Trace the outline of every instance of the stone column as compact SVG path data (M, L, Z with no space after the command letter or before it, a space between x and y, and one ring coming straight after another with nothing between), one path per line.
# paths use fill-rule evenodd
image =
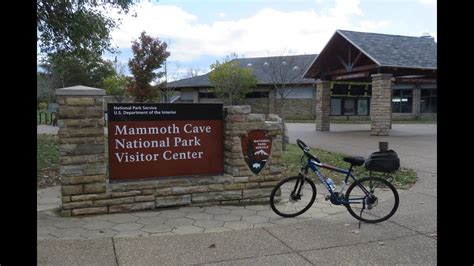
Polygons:
M106 167L104 159L104 131L103 104L104 90L82 86L75 86L67 88L57 89L56 94L59 106L58 113L58 117L60 149L60 162L61 194L62 198L61 215L66 216L83 214L108 213L107 206L94 207L91 200L105 195L106 189ZM90 200L76 201L75 197L82 197L83 194L91 194Z
M421 103L421 90L419 86L416 86L413 90L413 99L412 114L414 119L416 119L420 117Z
M391 86L391 82L392 74L375 74L371 76L372 78L372 93L370 110L371 122L371 135L380 136L388 136L390 131L391 125Z
M330 131L330 81L322 81L320 80L316 82L316 104L315 108L316 116L316 131Z

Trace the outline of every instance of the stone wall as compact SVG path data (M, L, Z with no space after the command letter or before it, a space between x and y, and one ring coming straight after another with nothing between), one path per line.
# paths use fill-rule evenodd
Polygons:
M307 119L315 119L315 103L314 99L310 98L311 99L285 99L285 120L292 119L300 120ZM282 101L282 99L275 100L275 113L280 115L282 105Z
M66 89L57 90L59 109L59 129L61 160L60 166L62 203L61 214L67 216L126 212L174 206L191 205L244 204L268 202L271 190L281 177L280 168L282 152L281 147L281 126L277 115L250 114L250 106L225 107L224 134L224 174L213 176L193 176L162 178L154 180L109 182L106 171L107 160L105 156L103 106L103 90L73 90ZM267 130L273 141L270 157L261 172L257 176L250 171L243 158L240 141L242 136L255 129Z
M253 113L260 114L268 114L269 112L269 98L247 98L242 101L242 105L248 105L250 106Z

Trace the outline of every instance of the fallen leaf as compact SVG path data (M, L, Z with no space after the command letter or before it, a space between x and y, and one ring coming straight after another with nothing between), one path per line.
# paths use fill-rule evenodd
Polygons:
M217 246L215 244L211 244L208 248L215 248Z

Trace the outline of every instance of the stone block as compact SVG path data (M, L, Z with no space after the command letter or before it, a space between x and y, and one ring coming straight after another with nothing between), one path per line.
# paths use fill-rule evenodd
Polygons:
M83 165L61 165L60 168L60 175L63 176L79 176L84 174Z
M86 137L88 136L80 137L64 137L60 138L60 143L63 144L86 144L95 143L97 144L104 143L104 136L102 135L103 136L98 136Z
M105 199L110 197L111 196L105 193L100 193L98 194L89 194L75 195L71 196L71 200L74 201L83 201L92 200Z
M107 209L107 207L93 207L89 208L84 208L74 209L73 208L72 213L74 216L79 215L96 214L103 214L108 212Z
M233 182L236 183L241 183L241 182L245 183L249 181L249 176L234 176L233 178Z
M267 181L263 182L259 182L259 187L270 187L272 188L276 186L276 184L280 181Z
M89 143L87 144L77 144L77 148L76 149L75 154L81 155L82 154L104 154L105 150L105 147L103 143L99 144L95 143Z
M150 182L144 182L132 183L128 183L127 186L127 190L133 190L148 189L152 189L157 187L156 183L152 181L148 181Z
M96 200L93 202L93 206L103 206L116 205L121 204L130 203L134 202L134 197L126 197L122 198L115 198L99 200Z
M168 196L172 194L171 188L162 188L160 189L156 189L156 194L154 194L158 197L164 196Z
M69 185L91 183L101 182L105 183L106 179L105 175L87 175L83 176L67 176L61 177L61 182L64 186L64 184Z
M67 97L65 100L65 104L68 105L74 106L93 105L95 104L95 100L94 97Z
M207 186L203 185L202 186L198 186L182 187L172 187L171 190L172 194L180 195L181 194L189 194L196 193L207 192Z
M156 191L156 189L143 189L142 192L142 194L147 195L151 194L154 195L155 195Z
M255 176L250 176L249 178L249 182L257 182L264 181L264 176L260 175L253 175Z
M245 188L245 183L234 183L232 184L225 184L224 187L225 190L240 190Z
M249 105L241 105L239 106L225 106L223 107L224 111L225 111L229 114L250 114L251 108Z
M206 193L194 194L192 196L192 202L198 202L215 201L226 200L241 199L242 197L242 191L238 190L240 191L233 191L213 192Z
M60 215L63 217L68 217L72 216L71 210L61 210Z
M95 154L93 155L69 155L61 156L60 161L61 165L74 165L92 163L103 163L104 161L104 155L102 154Z
M101 193L106 191L106 184L104 183L92 183L88 184L84 184L84 192L87 193Z
M177 206L186 205L191 204L191 195L183 195L179 196L174 196L160 197L156 197L156 207L160 207Z
M154 202L155 200L155 195L142 195L140 196L135 196L135 202L151 201Z
M61 186L62 196L72 195L83 194L83 185L63 185Z
M93 206L93 202L91 201L81 201L79 202L75 202L63 203L61 206L61 208L67 210L67 209L71 209L87 207L91 207Z
M64 137L80 137L99 136L103 136L104 132L102 127L98 128L89 127L85 128L61 128L58 130L58 134L61 138Z
M224 184L214 184L212 185L208 185L208 190L209 192L222 191L224 190Z
M247 189L243 190L243 198L256 198L265 197L269 197L273 187L272 188L268 188L252 189Z
M85 113L85 107L83 106L63 106L59 105L58 110L58 118L61 119L82 119L87 117Z
M249 182L251 183L246 183L245 186L246 189L257 188L259 187L259 183L257 182Z
M252 113L247 116L247 120L250 122L264 122L265 120L265 114L256 114Z
M111 192L110 194L112 198L126 197L140 195L142 194L142 191L138 190L131 190L133 191L129 191Z
M96 163L94 164L86 164L82 166L84 166L84 170L83 171L84 175L97 175L106 174L106 167L104 163Z
M62 204L63 203L67 203L71 201L71 196L62 196L61 199Z
M87 118L103 118L103 110L102 106L87 106L85 109L85 113Z
M153 202L140 202L138 203L127 204L117 205L113 205L109 207L109 213L113 213L126 212L143 210L154 209L155 207L155 203Z

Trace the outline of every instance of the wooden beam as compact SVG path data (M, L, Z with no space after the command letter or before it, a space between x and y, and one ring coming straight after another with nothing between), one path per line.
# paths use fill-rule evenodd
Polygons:
M353 68L352 71L353 72L369 70L376 69L378 68L378 65L374 64L372 65L367 65L356 67ZM344 69L337 69L339 70L335 70L328 73L326 74L333 76L331 75L345 74L349 72Z
M369 72L357 72L359 73L354 73L342 75L337 75L332 77L333 80L345 80L350 79L363 77L367 77L369 76Z

